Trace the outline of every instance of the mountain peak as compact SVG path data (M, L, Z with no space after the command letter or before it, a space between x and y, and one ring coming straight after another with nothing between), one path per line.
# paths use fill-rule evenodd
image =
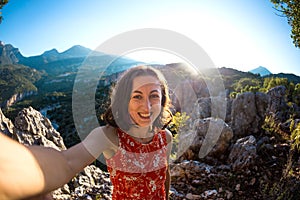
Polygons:
M46 51L41 55L46 56L55 56L53 55L57 56L59 53L54 47L53 49Z
M92 50L89 49L80 45L75 45L65 51L60 54L64 57L86 57Z
M254 74L260 74L262 76L266 76L272 74L267 68L260 66L254 69L249 71L250 72Z
M23 57L18 48L12 47L14 46L10 44L6 44L2 41L0 41L0 64L14 64L18 63L19 60L23 58Z

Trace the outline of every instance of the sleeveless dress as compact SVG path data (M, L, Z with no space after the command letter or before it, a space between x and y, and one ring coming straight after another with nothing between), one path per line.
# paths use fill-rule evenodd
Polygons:
M113 185L113 189L112 200L124 200L131 199L140 200L144 199L151 200L165 200L166 198L165 184L167 165L167 145L166 134L164 130L155 133L151 142L147 144L143 144L135 140L129 135L120 129L117 129L117 133L119 138L119 148L113 157L107 160L107 168L110 174L110 178Z

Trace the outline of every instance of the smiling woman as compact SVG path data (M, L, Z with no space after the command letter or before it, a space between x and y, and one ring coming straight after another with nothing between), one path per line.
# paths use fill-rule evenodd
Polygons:
M113 193L113 199L146 199L166 199L168 196L168 192L170 184L170 179L168 163L168 158L170 155L172 137L169 131L164 129L169 113L169 109L170 103L167 84L162 74L153 68L148 66L139 66L128 70L121 78L113 91L111 108L106 112L105 117L108 124L115 128L113 132L105 135L114 143L113 149L104 152L114 188Z

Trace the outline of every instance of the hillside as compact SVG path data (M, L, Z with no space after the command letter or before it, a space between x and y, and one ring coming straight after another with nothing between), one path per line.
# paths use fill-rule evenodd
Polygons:
M272 77L277 78L275 77L282 78L287 78L289 81L294 83L295 84L300 83L300 77L294 74L287 74L283 73L279 73L277 74L273 74L265 76L267 79L267 77L272 78Z
M32 68L21 65L14 65L10 64L8 65L0 65L0 86L1 90L0 91L0 103L2 106L4 102L9 99L14 95L16 94L20 94L28 92L37 92L37 87L33 84L41 78L42 74L42 73Z

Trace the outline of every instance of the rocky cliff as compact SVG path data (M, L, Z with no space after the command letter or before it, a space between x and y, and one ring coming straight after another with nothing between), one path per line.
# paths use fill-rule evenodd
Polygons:
M282 134L290 135L292 130L285 127L292 127L289 118L290 111L284 97L285 88L280 86L272 89L267 93L242 93L234 99L226 99L227 113L225 120L210 117L211 101L206 97L199 99L194 108L193 113L174 140L178 145L177 157L171 162L171 199L277 199L280 195L285 199L300 199L300 166L299 155L291 152L291 140L282 138ZM30 107L21 111L13 122L6 118L0 111L0 130L5 134L26 145L41 145L55 148L59 150L66 149L60 134L53 127L50 121L32 108ZM87 167L67 184L53 193L54 199L110 199L112 186L109 180L109 174L92 165ZM266 125L266 119L273 119L274 123L272 126L276 128L278 134L269 131L270 125ZM294 104L294 116L300 116L299 108ZM296 127L300 119L295 119L292 125Z
M13 104L24 99L25 98L29 96L36 95L37 93L37 91L26 91L24 92L15 94L10 98L8 100L4 101L0 107L5 108L12 106Z

